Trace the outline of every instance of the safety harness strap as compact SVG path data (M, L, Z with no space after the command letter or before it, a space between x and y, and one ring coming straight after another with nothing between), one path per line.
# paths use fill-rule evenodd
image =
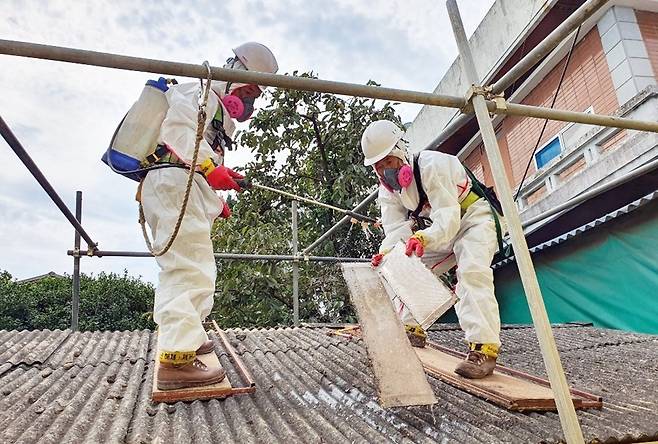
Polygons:
M142 166L147 166L153 164L157 162L162 158L170 152L165 145L161 144L157 146L155 151L147 156L142 162Z
M428 201L427 195L423 187L418 160L420 152L413 155L413 172L415 181L419 196L419 203L415 210L409 213L409 217L414 221L415 229L420 230L425 229L428 225L428 219L420 216L420 214Z
M223 126L224 114L224 109L220 101L218 108L215 114L211 123L212 127L216 130L215 136L211 144L211 148L216 151L218 147L221 147L223 151L230 151L233 146L233 142L231 138L227 135Z
M462 216L468 207L480 198L484 198L489 204L493 215L499 251L502 256L507 257L511 255L511 249L504 246L501 225L498 214L503 215L501 206L492 189L487 189L477 178L468 167L462 164L472 184L472 190L460 204ZM416 230L422 230L428 226L426 218L420 216L421 211L428 202L427 195L422 184L422 180L419 165L419 159L420 153L413 154L413 167L414 177L419 195L419 203L415 210L410 212L409 216L414 222Z
M502 217L502 208L492 189L487 189L484 184L481 183L474 174L467 166L462 164L472 184L472 190L479 196L484 198L489 203L492 213L494 221L499 251L504 257L508 257L511 253L511 249L505 247L503 241L502 229L499 218L499 213Z

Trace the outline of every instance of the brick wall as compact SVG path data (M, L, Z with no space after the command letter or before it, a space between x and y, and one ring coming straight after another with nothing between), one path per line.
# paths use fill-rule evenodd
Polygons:
M617 147L626 136L627 135L626 130L621 130L615 135L600 145L599 149L600 153L603 153Z
M658 13L636 10L635 12L637 21L641 32L654 73L658 73Z
M586 162L583 156L581 158L561 172L559 175L560 182L565 182L571 177L575 175L581 171L586 167Z
M482 145L480 145L465 159L463 163L469 168L480 181L484 182L484 174L483 167L481 162L482 156Z
M595 113L609 114L617 110L619 106L597 28L593 28L578 44L575 48L554 107L560 109L584 111L591 106ZM539 119L511 116L504 119L497 135L508 175L512 176L511 180L513 187L518 186L535 145L544 122ZM545 76L541 83L526 96L521 103L531 105L549 107L555 93L564 64L564 59ZM483 158L483 150L477 147L467 160L473 164L482 163L485 182L491 184L491 175L488 163ZM549 121L541 141L540 146L555 136L568 123L555 121ZM532 162L528 175L532 175L536 171ZM536 199L542 194L537 193Z

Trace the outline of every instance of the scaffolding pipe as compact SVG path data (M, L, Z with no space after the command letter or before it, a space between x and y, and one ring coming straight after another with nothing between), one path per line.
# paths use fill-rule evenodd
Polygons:
M328 238L344 224L351 220L351 216L345 216L335 224L314 242L312 244L302 251L302 255L306 255L322 243ZM354 212L359 211L366 209L368 205L376 199L378 195L378 189L373 192L356 206L353 210Z
M546 369L549 378L565 439L570 444L584 442L581 429L576 414L568 385L556 346L536 275L507 176L490 115L484 97L476 93L471 100L482 136L487 157L490 163L494 180L507 221L510 235L517 260L517 264L535 328ZM473 58L463 26L456 0L447 0L447 7L465 74L470 83L477 85L478 79Z
M231 253L214 253L215 259L237 260L260 261L293 261L316 262L370 262L369 258L331 257L322 256L290 255L273 255L253 254ZM67 255L83 257L139 257L148 258L154 256L149 252L121 251L100 250L96 250L92 252L77 252L74 250L67 250Z
M466 103L465 99L460 97L413 91L315 79L212 67L211 71L213 80L218 80L278 87L289 89L337 94L403 102L463 109ZM37 58L121 69L200 78L207 78L207 68L203 65L197 65L142 58L9 40L0 40L0 54ZM645 122L615 117L552 109L535 106L513 104L502 101L498 106L492 99L486 102L489 112L503 114L524 116L578 123L601 125L619 128L658 132L658 122Z
M299 261L295 260L293 263L293 319L295 327L299 327ZM298 214L297 201L293 199L292 204L292 252L294 257L298 257Z
M78 255L73 257L72 293L71 327L71 331L77 331L79 328L79 312L80 278L80 256ZM82 215L82 192L77 190L76 195L75 217L77 221L81 223ZM81 238L79 233L75 230L74 235L74 249L79 251Z
M496 94L502 93L529 70L538 63L565 39L603 6L607 3L607 0L588 0L582 5L547 36L534 48L492 85L493 91Z
M561 204L554 207L547 211L529 219L522 224L524 229L536 223L546 219L564 210L569 209L574 206L588 200L613 188L650 172L658 168L658 158L645 164L618 178L582 193L575 197Z
M251 71L212 67L212 79L217 80L277 87L289 89L337 94L419 104L460 108L466 104L465 99L461 97L398 89L283 75L270 74ZM0 39L0 54L42 59L96 66L119 69L206 79L208 75L207 67L201 65L173 62L55 46Z
M507 102L498 109L493 109L492 112L500 114L529 117L586 124L629 129L652 132L658 132L658 122L644 121L605 115L590 114L579 112L557 109L544 108L535 106L511 103ZM488 103L490 110L493 107Z
M44 190L66 218L87 243L89 249L95 250L97 246L68 208L21 144L15 136L2 117L0 115L0 133L10 147L15 153Z

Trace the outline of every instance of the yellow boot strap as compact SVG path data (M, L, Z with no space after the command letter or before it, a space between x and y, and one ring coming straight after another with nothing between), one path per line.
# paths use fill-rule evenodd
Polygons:
M469 343L469 350L473 351L477 351L489 357L496 358L498 357L499 347L495 344L485 344Z
M427 334L421 326L417 325L406 324L405 327L405 332L410 333L416 336L423 338L427 338Z
M172 352L164 351L159 353L159 359L160 363L170 364L175 365L183 365L192 362L196 357L196 351L186 352Z
M464 212L475 202L481 198L475 192L471 191L470 191L463 201L460 202L460 206L463 213Z

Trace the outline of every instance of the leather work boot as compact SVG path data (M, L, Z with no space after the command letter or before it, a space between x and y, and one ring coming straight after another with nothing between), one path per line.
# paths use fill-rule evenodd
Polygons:
M426 346L427 334L421 326L417 325L405 324L405 330L406 334L412 346L415 347L422 348Z
M208 339L196 350L196 355L201 355L210 353L214 351L214 343L212 340Z
M472 379L480 379L493 374L497 359L498 347L490 344L470 344L470 349L465 359L454 370L457 374L465 378Z
M161 362L158 373L157 386L158 390L170 390L193 387L204 386L219 383L225 378L226 374L225 370L221 367L213 369L208 367L196 357L194 361L181 365L165 363Z

